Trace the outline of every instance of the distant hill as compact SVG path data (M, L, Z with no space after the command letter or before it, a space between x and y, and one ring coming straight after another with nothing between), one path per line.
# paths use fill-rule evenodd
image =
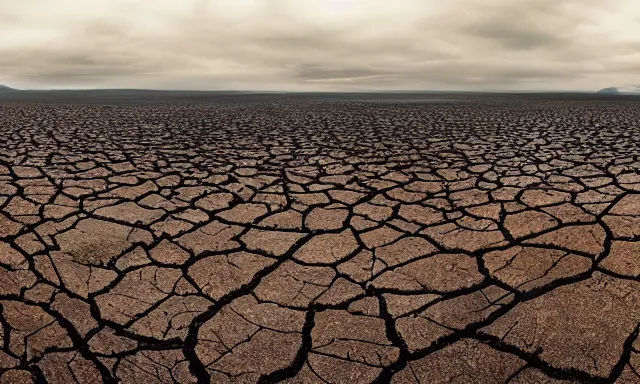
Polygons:
M16 89L0 84L0 92L5 91L16 91Z
M612 95L621 94L635 94L640 95L640 85L626 85L628 86L611 87L605 88L600 90L595 93L599 94L608 94Z
M610 88L605 88L600 90L595 93L599 94L620 94L620 91L615 87L608 87Z

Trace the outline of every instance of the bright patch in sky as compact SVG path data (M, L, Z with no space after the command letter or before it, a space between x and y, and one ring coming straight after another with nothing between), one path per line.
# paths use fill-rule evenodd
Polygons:
M27 88L101 87L116 86L159 88L306 90L465 89L471 90L530 89L595 90L614 85L640 83L640 2L634 0L392 0L71 0L0 1L0 83Z

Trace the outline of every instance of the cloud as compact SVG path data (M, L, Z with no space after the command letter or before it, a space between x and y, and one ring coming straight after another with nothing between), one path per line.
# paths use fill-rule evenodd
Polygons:
M23 88L114 87L193 89L322 90L468 89L597 89L610 85L640 82L638 18L640 6L635 0L612 0L606 3L596 0L448 0L397 0L393 2L378 0L185 0L178 2L167 0L95 0L90 3L78 0L8 2L0 0L0 82Z

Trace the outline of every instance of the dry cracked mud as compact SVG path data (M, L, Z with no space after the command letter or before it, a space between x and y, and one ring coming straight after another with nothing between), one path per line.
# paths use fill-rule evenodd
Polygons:
M0 383L339 383L481 383L640 383L640 112L638 101L505 98L411 103L269 97L238 98L217 102L128 105L0 104Z

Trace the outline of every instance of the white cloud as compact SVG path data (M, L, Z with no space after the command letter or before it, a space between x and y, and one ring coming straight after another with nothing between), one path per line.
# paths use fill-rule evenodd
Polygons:
M640 3L634 0L566 0L325 0L92 0L26 0L20 1L0 0L0 83L29 88L100 87L308 90L451 89L597 89L605 86L640 82L640 61L637 53L640 45Z

